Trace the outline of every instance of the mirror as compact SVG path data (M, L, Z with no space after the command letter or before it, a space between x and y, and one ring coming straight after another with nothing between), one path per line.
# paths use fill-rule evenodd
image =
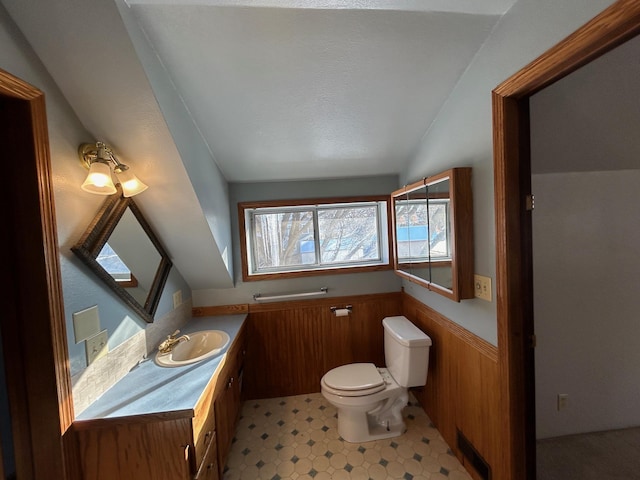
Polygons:
M455 301L473 297L473 222L470 168L455 168L414 183L392 193L395 216L393 229L394 241L394 266L397 274Z
M146 321L151 323L172 265L171 261L137 206L131 198L126 198L118 194L109 197L72 251L130 307Z
M394 197L395 226L394 231L396 240L394 247L395 269L408 275L415 276L428 282L430 278L429 271L427 233L427 201L426 188L423 180L407 186Z

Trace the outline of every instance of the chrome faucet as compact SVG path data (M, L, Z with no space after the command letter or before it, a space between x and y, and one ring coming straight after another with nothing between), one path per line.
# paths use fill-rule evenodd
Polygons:
M167 336L167 339L162 342L158 347L159 353L167 353L171 352L174 347L181 341L189 341L190 339L189 335L184 335L177 337L181 330L177 330L172 334Z

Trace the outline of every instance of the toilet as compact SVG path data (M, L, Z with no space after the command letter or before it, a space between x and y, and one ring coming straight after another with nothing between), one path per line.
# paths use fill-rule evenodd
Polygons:
M372 363L356 363L339 366L327 372L321 379L321 394L338 410L338 433L347 442L358 443L393 437L401 435L407 430L401 412L408 402L408 388L426 385L431 339L404 316L394 316L383 319L386 368L378 368Z

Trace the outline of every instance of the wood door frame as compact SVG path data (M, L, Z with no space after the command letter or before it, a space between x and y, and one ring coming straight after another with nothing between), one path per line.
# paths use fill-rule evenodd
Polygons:
M527 210L526 199L531 192L529 97L640 33L640 3L636 0L619 0L565 39L499 85L492 93L493 108L494 172L495 186L497 317L502 406L505 416L500 436L511 451L504 454L501 469L509 479L535 480L535 385L532 341L533 329L533 287L532 262L531 212Z
M45 100L43 92L0 69L0 127L3 131L2 150L4 155L0 221L4 226L0 250L6 287L0 294L5 310L0 318L2 331L8 391L18 478L25 479L55 478L68 479L76 476L74 452L65 435L74 417L59 259Z

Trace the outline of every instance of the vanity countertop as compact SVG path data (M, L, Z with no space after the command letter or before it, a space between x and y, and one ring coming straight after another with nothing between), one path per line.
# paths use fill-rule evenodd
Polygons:
M229 333L230 341L222 354L200 362L180 367L160 367L155 362L155 351L76 417L76 421L106 419L173 412L192 412L209 381L216 371L236 337L246 318L247 314L195 317L181 328L180 334L188 334L202 330L217 329Z

